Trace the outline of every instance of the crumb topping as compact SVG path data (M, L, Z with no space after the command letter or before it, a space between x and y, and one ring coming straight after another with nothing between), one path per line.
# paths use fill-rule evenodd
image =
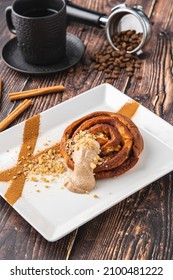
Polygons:
M67 150L69 155L73 157L73 152L79 150L81 146L84 148L94 149L95 147L93 141L94 140L95 140L99 137L104 137L106 136L102 133L100 133L96 135L92 133L91 133L87 130L83 131L81 131L73 138L68 139L66 147ZM101 165L103 162L105 160L98 155L93 159L93 160L90 165L90 166L93 170L95 169L97 165Z
M60 151L60 150L55 149L51 148L41 153L37 157L33 158L30 158L22 159L26 161L25 162L23 166L23 170L22 170L17 173L24 173L24 175L33 175L30 178L31 181L38 182L37 176L33 176L36 175L41 175L41 180L46 183L50 181L48 179L43 176L46 175L50 175L54 177L58 177L61 174L65 173L67 169L67 168L61 156ZM22 162L20 161L19 161L18 163L19 167Z

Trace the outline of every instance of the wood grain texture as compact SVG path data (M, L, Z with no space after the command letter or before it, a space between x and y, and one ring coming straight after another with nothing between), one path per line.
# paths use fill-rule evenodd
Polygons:
M155 182L145 189L140 191L112 208L98 217L94 219L81 228L80 228L74 245L74 249L71 255L71 259L77 259L80 251L80 259L128 259L126 260L135 259L141 260L144 259L172 259L173 252L172 239L173 230L172 219L172 206L173 200L171 192L172 180L172 176L171 174ZM164 226L168 227L166 230Z
M0 259L101 259L173 259L173 174L170 173L110 209L65 237L54 243L48 242L37 232L0 197ZM128 78L123 72L117 80L111 80L113 85L151 110L173 125L173 105L172 70L173 56L172 51L173 47L172 32L173 21L172 12L173 7L172 0L153 0L149 1L139 0L126 0L127 5L142 4L147 15L151 18L152 26L152 36L144 50L145 57L142 66L142 81L134 78ZM104 82L104 72L97 72L92 70L92 56L103 47L105 36L104 30L70 22L67 30L80 37L86 46L85 54L81 62L75 67L73 74L68 71L46 76L41 75L37 76L18 73L8 68L0 58L0 75L3 80L3 96L0 106L0 120L7 116L11 110L17 106L20 101L12 103L7 96L8 92L25 90L62 84L67 88L64 93L41 96L34 99L33 106L13 123L13 125L47 109ZM125 1L118 0L99 0L91 1L73 0L78 4L85 7L109 14L112 7ZM12 37L6 26L4 12L5 8L12 3L12 0L0 1L0 52L5 43Z

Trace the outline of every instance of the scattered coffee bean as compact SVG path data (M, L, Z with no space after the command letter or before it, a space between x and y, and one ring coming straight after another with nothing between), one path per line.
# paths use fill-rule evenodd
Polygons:
M131 77L132 75L133 77L133 72L127 72L127 76Z
M136 68L140 68L141 66L141 64L139 64L135 63L134 66Z
M126 72L133 72L133 68L131 67L127 67L126 70Z
M118 75L113 73L111 77L114 79L118 79Z
M110 73L111 71L109 68L107 70L106 68L104 72L106 73Z
M106 82L111 84L112 83L112 79L106 79Z
M97 69L100 71L104 70L104 67L102 65Z
M139 73L133 74L136 70L141 68L142 61L136 54L132 53L128 53L128 48L130 48L134 49L134 47L138 40L138 42L140 42L142 38L142 34L140 33L137 34L136 31L132 30L128 30L119 33L114 36L114 42L116 43L117 42L121 47L123 42L127 43L125 49L124 47L117 51L112 48L107 41L104 41L103 46L103 50L95 54L94 59L95 64L93 67L94 70L102 71L106 72L104 73L110 75L105 75L104 79L105 78L107 82L112 82L111 78L113 79L117 79L123 70L124 71L125 71L129 77L135 76L138 79L142 78L141 74ZM122 45L125 46L125 44Z
M111 78L111 74L106 73L104 77L106 78L104 79Z
M100 64L95 64L94 66L94 70L95 68L97 70L100 66Z
M135 73L135 78L140 79L142 79L142 74L140 73Z

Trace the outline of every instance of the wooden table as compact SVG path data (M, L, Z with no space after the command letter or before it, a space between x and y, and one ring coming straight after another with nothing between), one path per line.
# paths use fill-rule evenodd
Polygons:
M0 259L95 259L155 259L173 259L173 174L170 173L141 190L74 231L58 241L53 243L48 242L6 203L4 199L0 198ZM149 1L139 0L127 0L127 4L132 5L137 3L143 4L145 13L150 17L152 25L152 38L145 48L146 57L142 66L142 79L128 78L124 73L116 80L112 80L112 85L139 102L153 112L171 124L173 124L173 95L172 78L173 48L172 33L173 20L172 13L173 9L172 0L153 0ZM0 74L3 80L3 95L0 106L0 120L7 116L12 109L20 103L10 103L7 93L17 91L62 84L67 88L63 94L50 94L49 96L36 98L33 106L13 123L13 125L64 101L104 82L104 73L93 71L90 67L92 55L101 48L105 37L104 30L80 24L72 23L68 26L68 30L81 38L86 47L84 58L74 69L72 73L66 72L43 76L28 75L17 72L9 68L0 59ZM119 0L97 0L91 1L73 0L76 3L95 10L109 14L112 7L123 2ZM12 3L12 0L0 1L0 51L7 41L14 36L7 29L4 13L5 8Z

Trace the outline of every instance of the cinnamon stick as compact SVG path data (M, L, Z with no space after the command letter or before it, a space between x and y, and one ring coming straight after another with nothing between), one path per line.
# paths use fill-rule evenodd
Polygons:
M27 100L25 100L14 110L1 122L0 123L0 132L1 132L7 128L17 117L29 107L32 103L32 102L33 101L25 99Z
M49 87L41 88L30 90L19 92L9 93L9 97L11 101L17 100L20 99L35 97L37 96L44 95L51 93L61 92L64 91L65 87L61 85L57 85L59 86L53 86Z

